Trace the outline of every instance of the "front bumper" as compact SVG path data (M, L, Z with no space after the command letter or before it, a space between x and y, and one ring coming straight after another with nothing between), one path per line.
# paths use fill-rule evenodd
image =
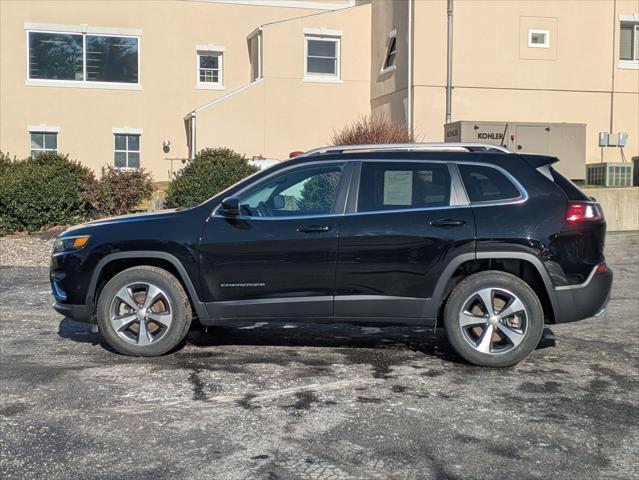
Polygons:
M571 286L559 287L555 287L555 298L556 298L554 315L555 323L566 323L580 320L603 314L610 298L611 291L613 280L613 271L608 267L604 272L598 273L595 271L584 284Z
M72 320L85 323L90 323L92 320L92 314L91 310L88 306L84 305L78 305L58 303L54 303L53 308L59 313Z

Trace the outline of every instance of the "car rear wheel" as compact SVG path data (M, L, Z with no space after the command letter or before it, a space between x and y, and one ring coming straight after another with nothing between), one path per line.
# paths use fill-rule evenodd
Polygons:
M542 306L537 296L527 283L515 276L504 272L489 271L477 273L465 279L456 286L450 296L444 312L444 323L448 340L459 355L472 364L491 367L506 367L515 365L535 349L542 336L544 320Z
M100 332L109 345L122 354L136 356L154 356L161 355L173 349L184 340L192 319L190 302L180 282L170 273L160 268L148 266L131 267L115 275L103 288L97 304L97 318Z

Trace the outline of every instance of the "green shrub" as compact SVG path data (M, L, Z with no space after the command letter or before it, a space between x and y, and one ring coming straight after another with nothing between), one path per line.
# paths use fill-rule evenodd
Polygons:
M91 181L88 189L83 194L82 198L98 216L122 215L130 212L143 201L149 199L154 191L152 176L143 169L119 170L111 166L102 167L100 179Z
M1 176L6 173L12 164L12 159L6 154L0 151L0 176Z
M69 160L68 156L50 152L22 160L9 160L3 157L0 163L0 235L18 230L35 231L52 226L77 223L90 214L90 207L80 199L94 178L90 169L73 160Z
M175 178L170 184L167 190L167 205L171 207L190 207L198 204L258 170L258 168L249 164L245 157L227 148L208 148L201 151L176 174Z
M380 113L376 113L365 116L359 116L356 120L339 130L333 132L331 139L332 145L373 144L400 143L414 143L414 136L408 132L406 125L394 121L387 115Z

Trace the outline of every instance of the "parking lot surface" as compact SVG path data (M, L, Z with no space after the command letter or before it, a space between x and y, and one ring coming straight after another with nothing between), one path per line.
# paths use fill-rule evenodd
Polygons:
M189 478L216 479L498 479L574 479L639 478L639 233L609 233L606 252L616 277L611 302L605 316L571 324L548 326L538 349L527 359L512 369L483 369L463 363L442 339L417 329L360 327L339 325L260 324L191 331L186 346L172 355L152 359L130 358L110 352L88 326L65 319L52 310L46 258L22 263L7 250L32 239L0 239L3 265L0 270L0 478L92 479Z

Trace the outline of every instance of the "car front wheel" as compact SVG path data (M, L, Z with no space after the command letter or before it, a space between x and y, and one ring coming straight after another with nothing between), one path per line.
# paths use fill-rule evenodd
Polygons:
M97 308L97 319L100 332L109 345L122 354L136 356L154 356L161 355L173 349L184 340L191 322L191 306L187 295L179 281L170 273L160 268L148 266L138 266L122 271L109 280L100 293Z
M448 340L459 355L472 364L491 367L506 367L514 365L527 356L538 344L542 336L544 319L542 306L537 296L527 283L515 276L504 272L492 271L474 274L460 282L451 293L444 312L444 323Z

